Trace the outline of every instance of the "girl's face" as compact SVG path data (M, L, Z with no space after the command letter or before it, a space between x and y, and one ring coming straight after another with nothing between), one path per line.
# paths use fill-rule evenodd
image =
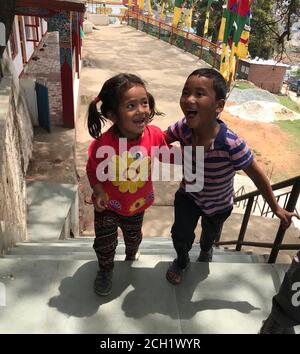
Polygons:
M129 139L136 139L143 133L145 128L149 121L149 117L150 113L149 104L146 91L144 87L140 85L135 85L124 92L124 93L120 101L119 113L115 121L120 131L123 135Z
M216 99L216 95L215 91L213 87L213 80L209 78L195 75L188 78L183 89L182 94L180 100L180 105L183 112L187 120L188 126L193 129L201 129L206 126L212 124L215 120L217 116L223 109L225 101L222 99Z

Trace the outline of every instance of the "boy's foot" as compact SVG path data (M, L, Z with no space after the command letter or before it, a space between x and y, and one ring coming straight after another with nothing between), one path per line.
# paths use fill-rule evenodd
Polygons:
M98 272L94 282L94 290L96 294L102 296L106 296L110 294L112 289L112 271L108 271L100 270Z
M260 330L259 334L295 334L293 327L287 328L281 327L279 323L273 318L272 314L271 313L265 321L264 321L263 325Z
M211 248L210 250L206 252L206 251L201 250L198 258L197 259L198 262L211 262L212 260L213 253L213 249Z
M177 260L176 258L172 263L168 269L166 274L166 278L171 284L175 285L179 285L182 281L183 273L190 265L190 261L189 260L185 268L182 268L178 265Z
M140 256L140 252L138 250L135 255L126 255L125 260L126 261L138 261L138 260Z

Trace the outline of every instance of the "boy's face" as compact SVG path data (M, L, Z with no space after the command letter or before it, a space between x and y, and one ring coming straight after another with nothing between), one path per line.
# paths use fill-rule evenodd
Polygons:
M180 105L183 112L186 118L188 126L192 129L200 129L213 122L216 118L218 114L224 109L225 99L216 99L216 95L215 91L213 87L213 79L200 76L194 75L188 78L184 86L180 100Z

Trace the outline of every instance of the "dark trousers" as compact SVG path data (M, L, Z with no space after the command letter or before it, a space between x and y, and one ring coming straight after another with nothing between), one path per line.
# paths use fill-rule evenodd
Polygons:
M300 249L297 254L294 258L291 265L286 273L278 293L273 297L272 316L282 327L286 328L295 326L300 324Z
M188 253L192 247L195 237L195 232L200 216L202 217L201 221L202 231L200 239L200 248L204 251L209 251L212 247L214 242L219 240L222 230L223 224L231 213L232 209L223 213L212 215L214 216L208 216L203 213L200 207L195 204L195 203L187 194L177 191L175 195L174 207L175 215L175 220L171 230L174 247L177 253L177 258L178 264L182 269L186 266L189 260L189 256Z
M114 265L114 258L116 249L118 242L118 227L120 227L123 233L124 241L126 249L125 250L126 256L131 256L135 255L142 240L142 228L144 212L131 216L123 216L115 213L109 210L105 210L101 212L94 211L94 216L95 238L93 247L96 253L98 260L100 270L104 270L109 271L113 269Z

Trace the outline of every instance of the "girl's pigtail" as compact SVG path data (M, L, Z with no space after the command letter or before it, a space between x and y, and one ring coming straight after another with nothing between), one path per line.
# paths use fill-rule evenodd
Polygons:
M106 121L105 117L99 112L97 108L97 104L100 100L98 96L90 103L88 111L88 127L89 133L94 139L98 139L101 134L101 130L104 125Z
M147 92L148 100L150 111L150 117L149 121L150 123L155 115L161 116L166 114L162 112L158 110L157 110L154 97L152 95L150 92Z

